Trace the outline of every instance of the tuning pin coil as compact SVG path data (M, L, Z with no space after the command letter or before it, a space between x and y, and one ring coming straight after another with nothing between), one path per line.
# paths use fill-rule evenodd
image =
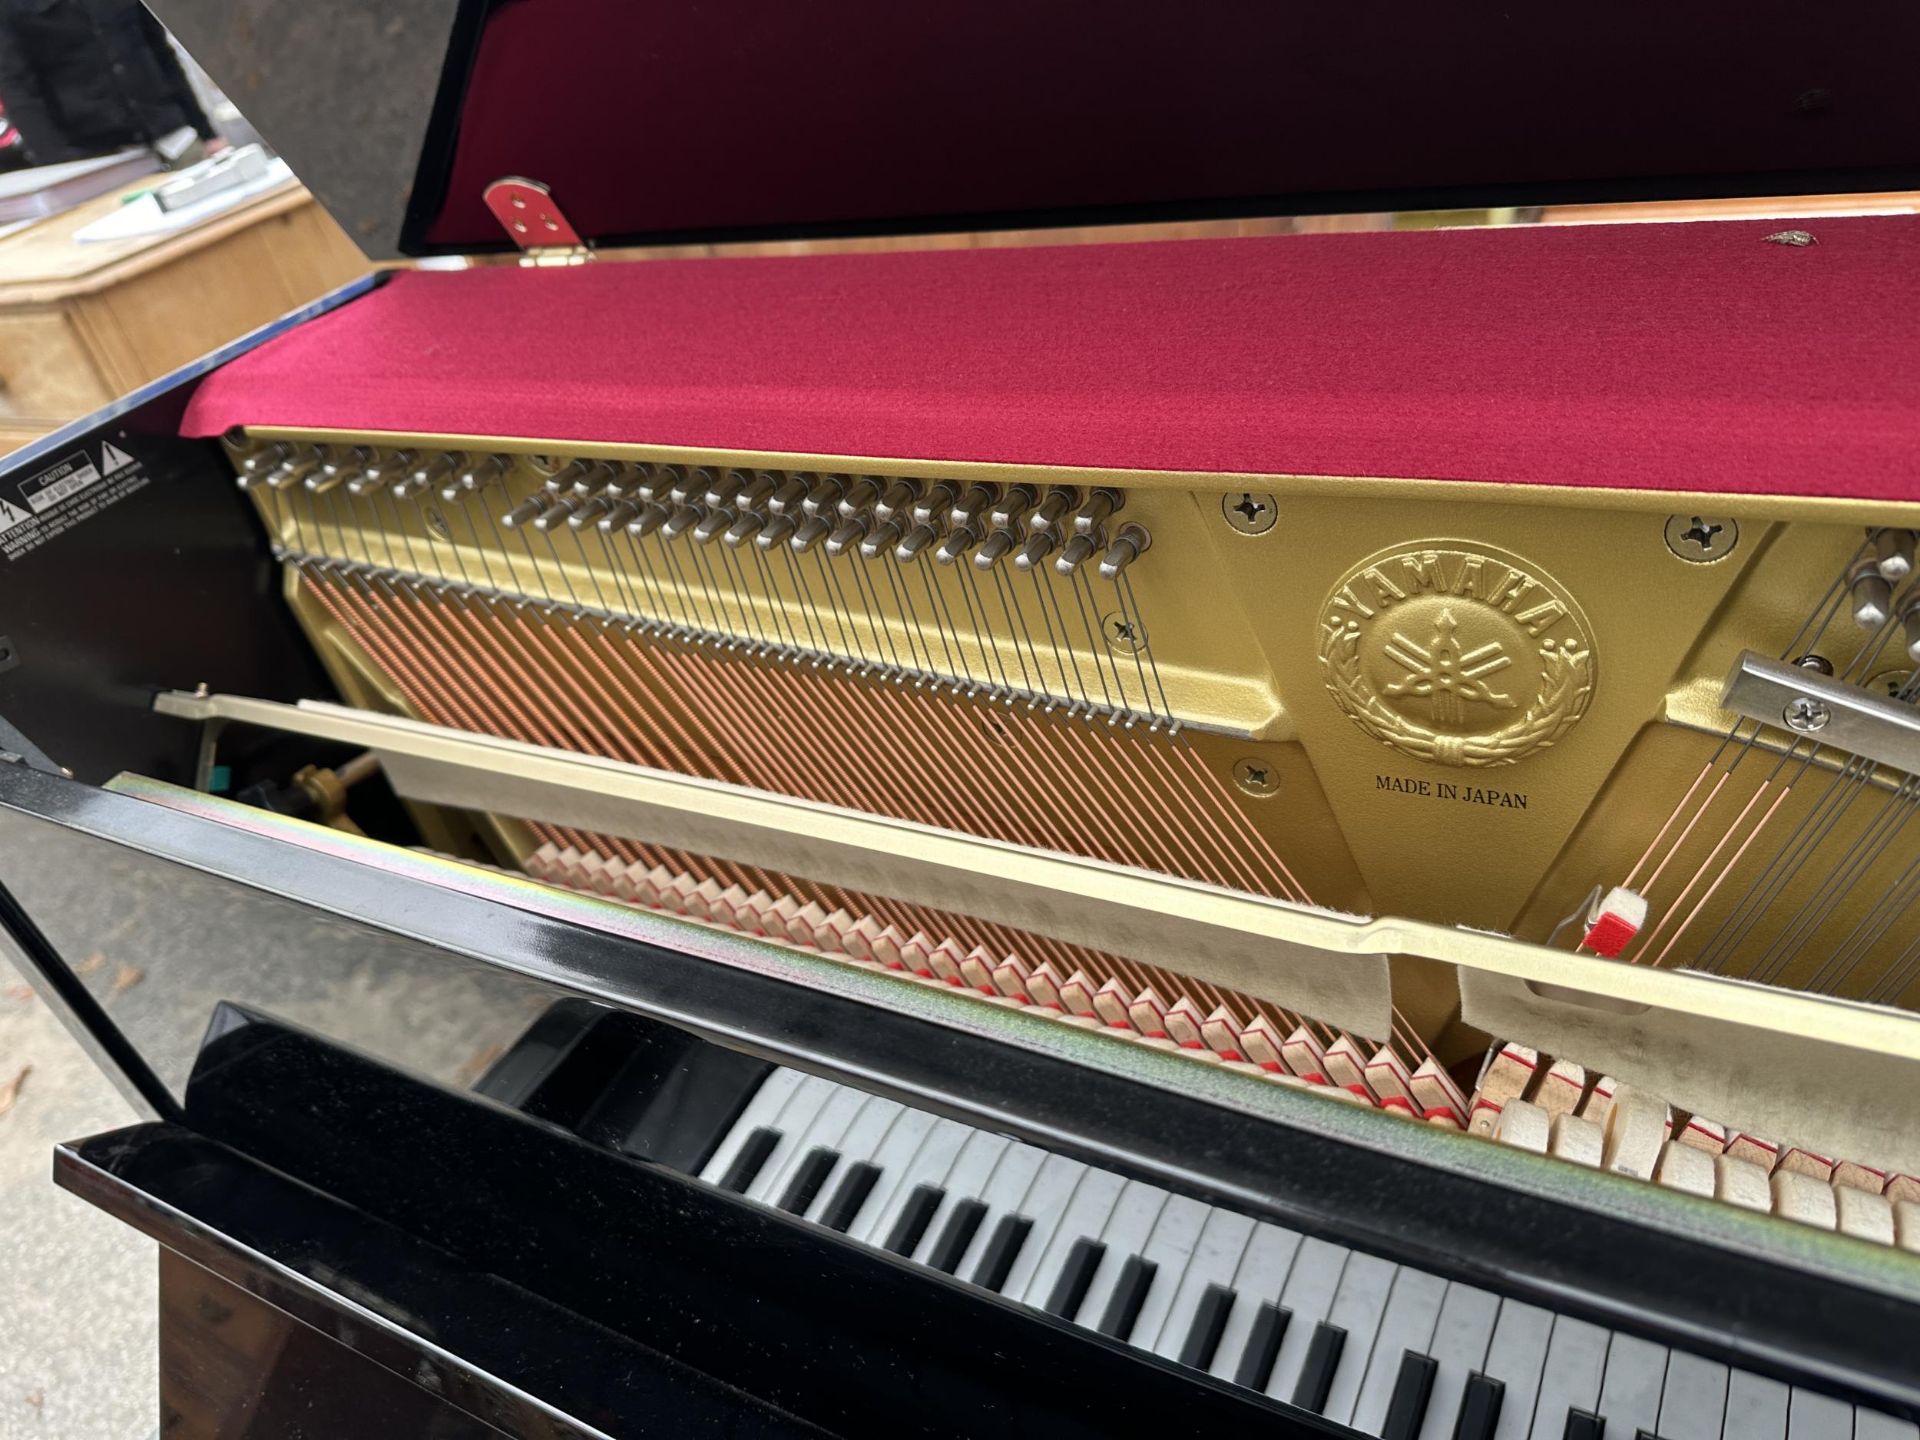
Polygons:
M970 486L956 498L949 512L949 520L952 525L972 527L993 503L995 497L992 489L986 485L976 484Z
M1854 567L1849 586L1853 618L1862 628L1877 629L1888 621L1892 612L1892 587L1881 574L1875 561L1870 557Z
M913 505L920 495L920 487L909 479L896 479L889 484L874 503L874 514L876 519L883 522L897 519L910 514Z
M738 517L738 512L726 506L714 506L708 508L693 530L694 539L700 544L708 544L726 532Z
M543 532L550 532L569 521L580 502L566 496L545 509L533 521L534 527Z
M1086 535L1100 529L1111 516L1124 505L1124 496L1118 491L1108 488L1101 488L1093 491L1074 516L1073 529L1077 535Z
M1911 530L1887 528L1876 531L1874 538L1874 555L1878 573L1889 582L1898 583L1913 573L1915 558L1915 534Z
M624 530L629 523L640 512L641 506L631 499L622 499L613 503L597 522L597 529L605 536Z
M863 477L850 484L838 502L838 511L843 519L850 519L871 507L879 496L879 488L873 480Z
M1102 549L1103 537L1098 531L1076 534L1069 538L1062 547L1054 562L1056 572L1063 575L1071 575Z
M810 488L801 505L802 513L809 518L817 518L824 514L831 515L845 491L844 477L829 474L821 476Z
M796 528L796 523L790 514L776 513L769 517L754 539L755 546L764 551L770 551L789 541Z
M941 521L957 499L955 488L947 482L937 481L929 485L912 507L912 517L917 527L930 527Z
M739 547L756 537L764 528L769 520L757 511L741 511L723 537L724 543L730 547Z
M978 541L977 532L968 524L961 523L955 525L935 553L936 562L946 566L951 566L961 559Z
M983 540L973 556L973 563L977 569L986 570L995 565L1015 548L1019 542L1018 534L1010 527L1002 527L995 530Z
M1108 547L1099 565L1099 573L1103 579L1114 580L1151 545L1151 537L1144 528L1136 524L1130 524L1121 528Z
M903 538L903 530L898 518L890 518L879 523L860 541L859 550L863 558L871 560L891 551Z
M1023 483L1009 486L989 513L989 519L996 530L1015 530L1024 515L1038 503L1038 493L1033 486Z
M1027 522L1029 530L1036 533L1053 532L1060 529L1064 518L1079 502L1079 492L1072 487L1054 487L1038 502Z
M567 518L568 528L578 531L588 526L612 508L612 502L602 496L586 499Z
M637 516L628 522L626 529L628 534L637 539L642 539L663 528L671 514L665 505L655 502L646 504Z
M900 541L894 551L895 559L901 562L912 562L937 538L937 533L930 524L918 523Z
M1058 542L1051 530L1043 529L1030 534L1015 557L1016 568L1022 571L1031 571L1041 566L1056 547Z
M807 553L826 540L833 530L833 521L818 513L809 515L797 525L788 541L790 549L796 553Z
M537 519L547 509L544 497L536 496L525 500L500 517L500 524L506 529L517 529Z
M872 523L869 517L864 513L857 511L836 527L825 543L825 549L830 556L837 558L855 548L870 531Z
M810 483L803 477L791 476L779 481L767 501L767 508L774 516L787 516L801 510L810 489Z

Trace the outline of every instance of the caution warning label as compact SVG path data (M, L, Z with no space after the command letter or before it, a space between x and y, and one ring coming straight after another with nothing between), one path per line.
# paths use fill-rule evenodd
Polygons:
M79 449L57 463L25 479L0 484L0 552L9 562L38 548L149 483L144 469L137 459L111 442L103 442L97 459L89 449Z

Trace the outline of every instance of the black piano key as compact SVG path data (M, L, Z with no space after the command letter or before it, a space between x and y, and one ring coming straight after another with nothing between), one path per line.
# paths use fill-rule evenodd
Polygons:
M1178 1356L1180 1364L1203 1371L1210 1367L1236 1298L1233 1289L1217 1284L1209 1284L1196 1307L1194 1319Z
M1002 1218L990 1238L986 1249L972 1278L974 1284L997 1292L1002 1288L1033 1227L1033 1221L1027 1217L1010 1214Z
M1271 1302L1264 1302L1258 1311L1244 1350L1233 1377L1236 1384L1257 1391L1264 1391L1271 1377L1272 1370L1289 1323L1291 1312Z
M1082 1236L1072 1246L1044 1308L1050 1314L1070 1322L1076 1318L1105 1252L1104 1244L1092 1238Z
M804 1214L817 1196L840 1158L839 1153L825 1147L814 1147L796 1169L785 1193L778 1202L778 1208L792 1214Z
M1452 1440L1491 1440L1498 1420L1505 1387L1503 1382L1477 1372L1470 1376L1465 1386Z
M734 1193L744 1193L753 1182L780 1140L780 1132L764 1127L756 1129L748 1136L720 1181L720 1187Z
M987 1206L977 1199L969 1198L960 1201L954 1206L926 1261L930 1267L947 1274L953 1274L987 1213Z
M1318 1413L1323 1411L1346 1340L1346 1330L1323 1321L1316 1324L1293 1396L1294 1405Z
M937 1187L922 1183L913 1190L902 1208L893 1228L884 1245L886 1250L897 1255L910 1256L919 1244L932 1218L944 1197L944 1192Z
M1404 1351L1387 1410L1381 1440L1414 1440L1422 1427L1438 1363L1431 1357L1409 1349ZM1590 1440L1601 1440L1597 1435Z
M1570 1408L1563 1431L1563 1440L1603 1440L1605 1423L1601 1417L1591 1412Z
M818 1219L823 1226L836 1232L845 1233L857 1217L881 1175L880 1168L862 1160L849 1167Z
M1105 1313L1096 1327L1100 1334L1123 1341L1129 1339L1157 1272L1157 1265L1135 1254L1126 1260L1117 1279Z

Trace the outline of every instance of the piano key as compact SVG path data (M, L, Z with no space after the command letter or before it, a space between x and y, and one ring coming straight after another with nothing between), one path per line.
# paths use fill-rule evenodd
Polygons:
M1344 1247L1316 1238L1305 1239L1278 1301L1292 1316L1265 1393L1280 1400L1290 1400L1299 1382L1319 1322L1326 1319L1339 1284L1340 1276L1351 1253Z
M1211 1363L1236 1297L1232 1289L1214 1282L1206 1286L1194 1308L1181 1341L1181 1347L1174 1357L1181 1365L1204 1371Z
M875 1099L854 1088L823 1082L829 1089L808 1118L797 1110L813 1092L807 1087L801 1087L782 1114L781 1125L790 1131L793 1144L781 1146L760 1179L747 1191L749 1197L776 1205L792 1185L802 1166L808 1164L816 1150L825 1149L838 1153L839 1145L858 1117Z
M1096 1172L1081 1163L1056 1154L1048 1156L1019 1204L1020 1213L1032 1221L1032 1229L1000 1291L1010 1298L1037 1305L1044 1298L1075 1236L1085 1234L1088 1227L1074 1217L1088 1215L1093 1205L1075 1207L1082 1190L1096 1191L1100 1188L1098 1177L1104 1174L1109 1194L1117 1194L1125 1181L1107 1172ZM1034 1279L1051 1262L1050 1280L1036 1289ZM1069 1221L1080 1227L1055 1245ZM1097 1220L1105 1220L1103 1210Z
M1045 1311L1062 1319L1075 1320L1084 1306L1085 1298L1095 1274L1105 1254L1105 1247L1097 1240L1089 1236L1081 1236L1074 1241L1044 1301Z
M1454 1440L1493 1440L1502 1412L1511 1413L1505 1404L1505 1387L1501 1380L1477 1372L1469 1376L1463 1391L1459 1412L1453 1431Z
M1677 1350L1670 1354L1659 1415L1658 1432L1663 1440L1721 1440L1729 1383L1728 1366Z
M1303 1238L1295 1232L1269 1224L1258 1224L1250 1238L1232 1281L1238 1300L1216 1349L1210 1373L1220 1378L1233 1379L1240 1369L1263 1302L1276 1304ZM1265 1390L1265 1380L1250 1388Z
M1730 1375L1722 1432L1723 1440L1785 1440L1790 1389L1784 1382L1735 1369Z
M825 1197L818 1214L813 1217L826 1228L845 1234L870 1197L882 1173L878 1167L867 1161L860 1161L849 1165L839 1178L831 1193Z
M1368 1434L1382 1434L1396 1389L1401 1382L1404 1355L1410 1351L1425 1359L1447 1285L1442 1278L1403 1266L1397 1271L1351 1418L1352 1427Z
M1493 1433L1496 1440L1528 1440L1554 1318L1551 1311L1509 1299L1503 1301L1482 1372L1490 1379L1502 1382L1504 1389L1500 1417Z
M1250 1389L1265 1391L1270 1383L1276 1359L1290 1325L1291 1314L1276 1303L1270 1301L1261 1303L1254 1312L1246 1341L1230 1377L1235 1383Z
M1561 1433L1561 1440L1602 1440L1605 1428L1603 1419L1590 1411L1574 1409L1568 1412Z
M1378 1427L1366 1433L1379 1433L1383 1440L1416 1440L1427 1409L1437 1364L1431 1357L1411 1348L1400 1350L1398 1365L1382 1419Z
M1146 1348L1153 1348L1167 1323L1184 1275L1209 1216L1210 1206L1188 1197L1169 1195L1141 1254L1155 1267L1157 1280L1144 1299L1132 1333L1134 1343Z
M1001 1216L994 1226L978 1265L969 1278L975 1285L998 1292L1002 1290L1021 1249L1028 1243L1034 1222L1023 1215L1007 1214Z
M979 1197L988 1213L954 1273L969 1276L979 1269L1002 1217L1021 1212L1020 1207L1033 1180L1048 1157L1048 1152L1036 1146L1015 1141L1003 1149Z
M1251 1219L1226 1210L1212 1209L1207 1213L1177 1287L1169 1287L1165 1317L1151 1343L1155 1353L1193 1366L1195 1362L1181 1358L1194 1347L1195 1327L1205 1297L1217 1291L1227 1296L1227 1303L1214 1302L1222 1328L1231 1309L1231 1282L1256 1225ZM1208 1349L1209 1358L1220 1337L1216 1333Z
M830 1173L839 1163L841 1158L838 1152L823 1146L815 1146L792 1171L787 1187L777 1200L778 1208L789 1213L804 1215L819 1196Z
M1127 1258L1120 1268L1095 1328L1103 1335L1123 1341L1131 1338L1144 1302L1157 1277L1157 1268L1153 1262L1137 1254Z
M1605 1328L1563 1315L1553 1321L1534 1412L1529 1440L1563 1440L1570 1415L1578 1411L1596 1417L1610 1336Z
M1107 1314L1114 1288L1129 1260L1141 1254L1168 1197L1167 1192L1141 1182L1129 1181L1118 1197L1098 1237L1105 1248L1105 1258L1095 1274L1080 1313L1096 1322Z
M898 1120L872 1158L881 1175L868 1201L847 1232L851 1238L878 1245L890 1231L898 1209L921 1175L938 1170L940 1178L969 1131L957 1123L910 1111Z
M836 1144L842 1160L841 1168L830 1176L805 1214L808 1218L823 1222L827 1208L841 1201L845 1179L865 1171L870 1177L863 1181L862 1199L876 1181L878 1172L869 1163L872 1156L907 1111L900 1103L871 1096ZM829 1227L844 1231L853 1218L850 1213L845 1221Z
M806 1153L802 1141L828 1105L837 1100L846 1107L850 1119L853 1101L860 1093L817 1077L807 1076L793 1092L770 1127L781 1132L773 1154L746 1193L749 1198L769 1203L798 1155Z
M729 1131L702 1168L699 1178L715 1184L732 1168L740 1149L756 1130L771 1127L788 1098L806 1077L803 1072L779 1067L771 1072L755 1091Z
M1319 1413L1344 1424L1351 1420L1398 1268L1393 1262L1355 1251L1346 1264L1327 1321L1347 1335L1338 1369L1331 1375L1329 1392Z
M985 1187L1001 1154L1012 1142L1004 1138L976 1131L967 1136L939 1184L944 1193L940 1209L935 1213L920 1246L912 1258L925 1263L927 1255L946 1232L950 1215L957 1206L969 1201L977 1203L979 1194Z
M1345 1330L1324 1320L1315 1325L1291 1399L1295 1406L1317 1413L1324 1413L1332 1387L1335 1373L1349 1337Z
M910 1256L919 1248L944 1198L944 1192L937 1186L923 1183L915 1186L905 1199L886 1234L883 1244L885 1249L897 1255Z
M733 1151L731 1161L716 1182L721 1188L734 1193L743 1193L761 1172L778 1144L781 1132L764 1126L754 1128Z
M1920 1435L1920 1425L1872 1410L1857 1408L1855 1412L1854 1440L1916 1440Z
M955 1274L988 1213L988 1207L975 1197L963 1197L944 1210L932 1232L932 1239L915 1255L919 1262L944 1273Z
M1450 1440L1469 1376L1482 1368L1501 1304L1491 1293L1458 1283L1450 1283L1443 1299L1430 1351L1438 1366L1419 1440Z
M1034 1242L1006 1282L1006 1297L1052 1310L1052 1301L1068 1268L1069 1256L1081 1251L1081 1242L1096 1242L1127 1181L1106 1169L1088 1169L1073 1184L1073 1193L1043 1248ZM1044 1170L1033 1181L1038 1188L1048 1179ZM1027 1256L1036 1256L1031 1273L1027 1273ZM1088 1271L1080 1293L1092 1279L1092 1271ZM1044 1223L1044 1215L1035 1215L1035 1222Z
M1610 1343L1597 1411L1605 1423L1605 1440L1635 1440L1640 1430L1654 1431L1657 1425L1668 1355L1666 1347L1632 1336L1615 1333Z
M1846 1402L1794 1385L1789 1398L1787 1432L1788 1440L1853 1440L1854 1408Z

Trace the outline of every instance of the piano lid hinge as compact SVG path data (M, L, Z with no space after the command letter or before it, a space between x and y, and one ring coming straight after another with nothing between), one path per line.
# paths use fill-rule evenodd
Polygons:
M543 183L523 177L511 176L492 181L483 192L485 203L523 254L522 265L559 265L583 263L592 258L591 246L584 242Z

